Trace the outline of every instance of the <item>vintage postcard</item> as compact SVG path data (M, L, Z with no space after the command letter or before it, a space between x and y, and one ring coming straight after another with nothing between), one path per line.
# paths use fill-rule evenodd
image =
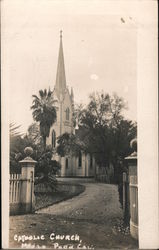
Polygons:
M157 96L156 92L157 76L157 1L104 1L27 0L2 0L2 127L3 131L2 174L2 248L29 249L120 249L157 248L158 240L158 194L157 190L158 180L157 151Z

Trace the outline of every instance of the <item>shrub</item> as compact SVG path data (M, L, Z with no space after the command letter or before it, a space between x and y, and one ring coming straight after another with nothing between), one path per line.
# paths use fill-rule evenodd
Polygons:
M57 161L53 160L52 159L52 149L50 146L46 146L45 150L43 146L40 143L35 145L26 135L23 139L19 136L11 140L10 155L10 173L21 173L21 168L19 162L21 160L28 156L31 156L37 163L35 166L35 178L36 182L34 183L43 182L48 183L53 188L56 184L56 175L60 169L60 165Z

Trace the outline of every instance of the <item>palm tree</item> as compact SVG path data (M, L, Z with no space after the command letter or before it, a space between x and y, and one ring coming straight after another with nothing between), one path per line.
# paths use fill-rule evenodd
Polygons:
M16 125L15 123L11 122L9 125L10 142L10 151L13 151L13 149L15 150L17 146L19 140L21 140L21 138L24 134L25 133L21 133L19 130L19 127L20 129L21 125Z
M9 124L10 138L18 136L21 136L23 134L18 131L18 129L22 126L20 125L16 125L16 124L12 122Z
M54 105L55 101L56 102L53 98L52 93L53 93L49 88L48 92L45 88L44 91L42 90L39 91L39 97L35 95L31 96L35 99L33 99L33 104L31 107L32 110L33 108L32 116L33 114L33 119L37 122L39 122L40 128L40 133L43 139L44 147L45 149L46 147L46 137L50 136L49 135L51 126L53 125L56 120L56 109Z

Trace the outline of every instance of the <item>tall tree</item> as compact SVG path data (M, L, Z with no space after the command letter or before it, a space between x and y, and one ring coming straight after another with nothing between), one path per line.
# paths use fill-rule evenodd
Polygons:
M33 95L33 105L31 106L33 118L36 122L39 122L40 128L40 133L43 139L44 147L45 149L46 147L46 139L49 135L51 126L53 125L56 120L56 108L54 105L56 101L53 98L52 92L49 88L48 92L46 89L39 91L39 98L37 95Z
M118 159L124 159L124 157L130 153L130 149L129 145L132 138L136 137L137 132L137 128L136 124L131 121L125 120L123 114L123 110L127 108L124 99L114 94L111 96L108 94L101 92L97 92L90 95L90 99L89 103L86 108L79 112L79 117L81 126L88 129L88 133L85 137L89 143L88 146L89 150L93 152L95 156L97 162L99 166L106 167L110 162L114 162L114 166L117 165Z

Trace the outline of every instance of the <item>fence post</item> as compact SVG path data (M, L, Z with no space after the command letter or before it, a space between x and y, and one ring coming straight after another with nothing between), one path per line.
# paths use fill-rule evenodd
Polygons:
M138 192L137 173L137 140L135 139L131 141L131 147L133 148L134 152L129 156L125 158L128 164L129 185L130 204L130 231L133 238L138 239Z
M33 212L34 210L34 170L36 162L29 156L33 153L33 149L30 147L26 147L24 151L26 155L26 158L18 163L22 164L21 165L21 175L22 183L20 201L21 205L20 209L20 213L24 213Z

